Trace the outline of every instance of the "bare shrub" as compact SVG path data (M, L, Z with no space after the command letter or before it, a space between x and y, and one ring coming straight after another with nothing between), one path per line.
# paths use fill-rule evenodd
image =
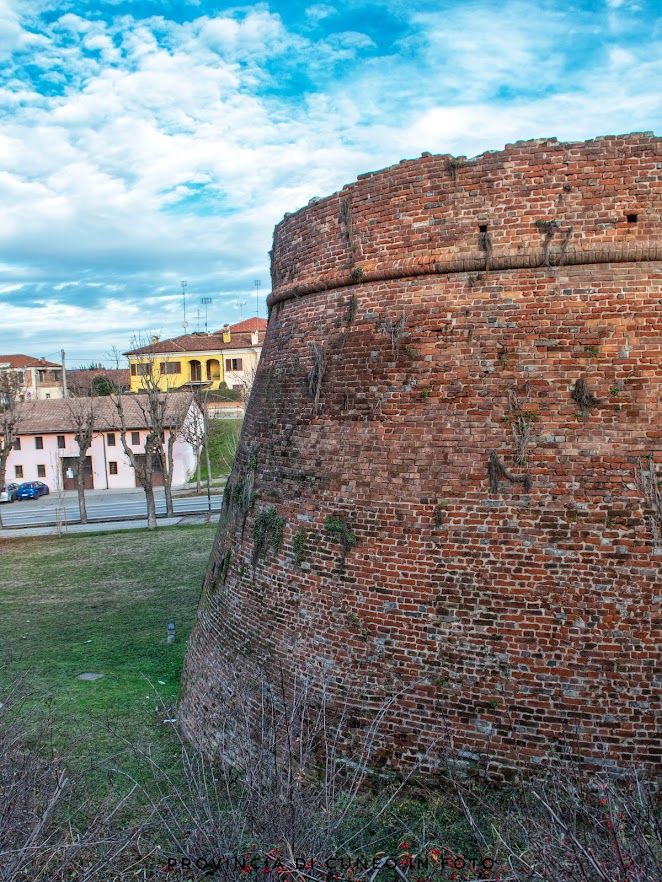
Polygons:
M376 852L383 847L384 828L379 829L379 818L390 814L415 770L398 779L377 773L372 766L377 754L380 731L398 695L383 703L361 729L350 715L348 702L332 701L328 683L322 674L299 675L286 687L284 677L275 689L261 673L249 680L247 672L238 669L223 683L221 700L225 711L219 731L214 733L214 756L205 756L191 748L182 737L183 786L173 788L173 780L145 753L145 760L152 765L155 787L150 798L159 829L174 854L215 863L218 878L236 878L236 866L222 866L224 857L249 854L274 855L294 872L296 856L319 857L337 853L350 854L353 848L372 845ZM320 868L309 867L309 878L316 878ZM379 798L370 788L379 780Z
M106 806L90 815L86 810L89 806L71 803L75 774L67 767L66 758L45 747L53 741L50 721L28 708L25 684L15 680L13 686L5 688L0 706L0 882L58 882L67 878L83 882L102 878L119 878L120 866L126 867L126 859L140 831L120 828L116 819L133 794L135 787L112 806ZM75 815L82 819L82 827L75 826L70 819Z
M499 836L514 879L521 880L540 880L544 882L658 882L662 877L662 830L659 811L655 808L653 787L643 782L636 769L615 778L599 774L588 778L575 772L558 776L552 781L531 783L518 793L502 817L495 819L500 831Z

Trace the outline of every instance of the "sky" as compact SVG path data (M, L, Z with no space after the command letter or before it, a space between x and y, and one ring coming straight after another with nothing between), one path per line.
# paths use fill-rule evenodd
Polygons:
M64 349L68 367L113 361L111 355L156 332L166 338L183 333L184 305L188 331L209 331L257 314L266 317L265 299L270 290L269 255L274 225L314 197L330 195L363 174L427 152L473 156L517 140L552 136L564 141L637 131L662 132L662 3L658 0L536 0L340 0L334 3L287 0L241 5L201 0L0 0L0 354L24 353L58 362Z

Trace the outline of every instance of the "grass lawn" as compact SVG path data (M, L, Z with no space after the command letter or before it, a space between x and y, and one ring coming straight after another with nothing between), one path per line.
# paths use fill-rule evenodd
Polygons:
M243 420L239 419L209 419L208 424L208 439L212 477L217 477L229 474L231 470ZM206 482L206 459L203 451L201 462L201 480Z
M48 708L53 721L53 739L63 746L81 738L75 753L97 763L101 757L115 755L124 739L167 753L178 748L171 727L162 720L170 716L179 691L179 680L187 639L193 625L203 577L215 532L215 524L140 531L26 539L0 538L0 617L3 632L0 695L16 675L25 674L30 693L28 705ZM178 631L174 646L166 643L166 622L175 621ZM79 681L79 673L103 673L102 680Z

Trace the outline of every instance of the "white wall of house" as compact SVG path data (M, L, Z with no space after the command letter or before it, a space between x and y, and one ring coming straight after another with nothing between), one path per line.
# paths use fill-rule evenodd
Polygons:
M61 458L78 456L78 446L72 433L61 432L38 435L20 435L20 450L13 449L7 462L6 482L22 482L40 480L47 484L52 492L62 487L62 469ZM92 460L94 489L123 489L136 487L135 473L122 447L119 431L103 431L95 434L88 455ZM192 446L181 438L177 438L173 451L173 486L180 486L186 483L195 470L195 454ZM139 444L128 443L135 454L143 453L147 430L135 430ZM130 429L127 433L127 440L131 443L133 433ZM166 444L169 434L166 430ZM115 443L111 443L113 434ZM111 464L116 464L116 471Z

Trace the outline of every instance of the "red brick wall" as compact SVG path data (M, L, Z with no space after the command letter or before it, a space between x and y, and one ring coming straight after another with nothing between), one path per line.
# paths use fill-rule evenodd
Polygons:
M496 768L544 763L565 752L580 753L589 764L659 766L662 562L662 278L662 140L643 134L572 144L529 141L464 162L432 155L363 177L342 191L282 220L274 239L272 313L259 369L185 667L181 715L186 731L201 744L210 744L223 716L223 685L230 663L291 672L316 659L328 667L338 692L349 696L360 720L396 689L410 687L387 715L384 762L396 768L429 751L423 766L433 768L452 731L454 749ZM282 543L256 549L254 522L272 507L284 522ZM345 553L324 522L332 516L355 535Z

